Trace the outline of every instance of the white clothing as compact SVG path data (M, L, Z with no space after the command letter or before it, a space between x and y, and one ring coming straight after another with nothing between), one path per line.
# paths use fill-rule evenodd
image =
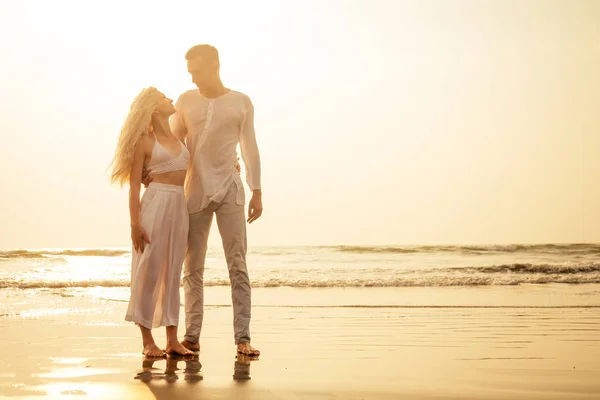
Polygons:
M185 140L191 159L185 183L185 190L189 214L201 211L212 202L220 203L224 198L232 182L236 182L242 194L236 200L237 205L243 205L243 189L240 185L239 175L235 168L237 155L236 146L240 143L241 155L246 167L247 182L251 191L261 188L260 173L260 158L254 130L254 109L249 97L242 93L231 90L217 98L207 98L200 94L199 90L195 89L183 93L176 102L176 112L171 119L171 131L181 140Z
M180 292L181 272L187 245L189 222L183 187L174 185L151 182L141 198L140 222L150 241L142 253L132 250L132 262L130 299L125 319L150 329L162 326L178 326L180 310Z
M201 211L190 215L188 245L184 266L183 286L185 297L186 327L185 340L191 343L198 343L200 336L203 322L204 288L204 274L208 235L215 214L220 234L222 239L224 252L229 272L234 319L234 336L235 344L250 342L251 296L251 287L246 264L246 255L247 247L245 214L243 205L238 205L236 200L239 190L235 183L231 183L225 197L221 203L211 202L209 206Z
M149 160L148 168L152 175L176 171L187 170L189 159L189 151L181 142L179 153L176 155L171 154L157 139L155 135L154 136L155 142L153 148L150 161Z

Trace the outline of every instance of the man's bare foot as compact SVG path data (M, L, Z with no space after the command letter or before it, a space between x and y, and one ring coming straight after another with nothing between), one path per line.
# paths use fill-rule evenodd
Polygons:
M199 343L191 343L186 340L183 340L181 343L182 346L189 350L193 352L198 352L200 351L200 347Z
M254 348L247 342L244 342L237 345L237 349L238 353L249 356L253 357L257 357L260 355L260 351Z
M166 350L165 350L167 354L176 354L184 356L193 355L194 353L190 350L185 347L181 343L177 341L178 342L168 343Z
M157 346L153 343L152 343L145 346L142 353L143 354L148 357L162 357L165 355L163 351Z

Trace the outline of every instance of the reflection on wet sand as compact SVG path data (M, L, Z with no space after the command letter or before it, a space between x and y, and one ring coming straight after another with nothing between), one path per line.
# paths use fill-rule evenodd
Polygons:
M202 367L197 354L192 357L178 357L168 356L166 359L166 365L164 372L154 366L155 363L165 361L165 358L152 358L146 357L142 363L142 371L137 374L135 378L147 383L153 380L164 380L169 383L173 383L180 378L176 371L180 371L179 364L180 362L184 362L183 376L185 381L191 383L196 383L202 380L203 376L200 372Z
M222 374L230 367L220 363L209 368L211 375L206 375L198 355L185 357L169 355L165 358L143 358L142 363L142 368L133 378L144 383L137 385L140 390L149 390L147 398L157 400L189 400L201 398L213 398L217 393L220 399L241 399L252 400L263 399L264 393L256 392L254 385L250 385L250 368L251 362L258 359L245 355L237 354L234 358L232 381ZM205 378L211 381L201 383ZM225 382L229 380L229 385Z
M202 380L203 376L200 373L202 366L199 360L197 354L193 359L185 360L185 369L183 370L184 374L184 380L190 383L196 383Z
M251 361L258 358L253 358L247 355L237 354L236 359L234 363L234 372L233 377L234 381L239 382L237 383L242 383L246 382L251 379L250 374L250 365Z
M142 371L136 374L135 379L148 383L154 380L163 380L169 383L173 383L180 379L182 375L185 382L192 383L201 382L204 378L201 372L202 365L197 354L192 357L181 357L169 356L166 358L155 358L145 357L142 363ZM234 363L234 367L233 380L239 383L243 383L250 380L250 365L252 361L257 360L257 358L241 354L237 354ZM166 360L166 366L164 370L156 367L155 363L161 363ZM179 363L184 363L183 369L180 368ZM184 371L179 375L178 371Z

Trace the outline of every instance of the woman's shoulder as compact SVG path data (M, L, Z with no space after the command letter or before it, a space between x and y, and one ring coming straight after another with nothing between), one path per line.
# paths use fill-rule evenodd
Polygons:
M145 152L149 152L151 153L154 146L155 139L153 134L148 132L144 132L141 136L136 145L136 150L141 150Z

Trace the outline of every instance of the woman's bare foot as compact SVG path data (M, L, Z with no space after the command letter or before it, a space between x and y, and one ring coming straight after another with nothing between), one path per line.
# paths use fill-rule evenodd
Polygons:
M166 353L169 354L178 354L184 356L191 355L195 354L190 350L183 346L183 344L177 341L175 342L169 343L167 344Z
M198 352L200 351L200 347L199 343L193 343L186 341L188 340L183 340L181 343L182 346L189 350L194 352Z
M154 343L150 343L145 346L144 347L142 354L143 354L148 357L162 357L165 355L163 351Z
M238 353L249 356L253 357L257 357L260 355L260 351L254 348L247 342L243 342L237 345L237 349Z

